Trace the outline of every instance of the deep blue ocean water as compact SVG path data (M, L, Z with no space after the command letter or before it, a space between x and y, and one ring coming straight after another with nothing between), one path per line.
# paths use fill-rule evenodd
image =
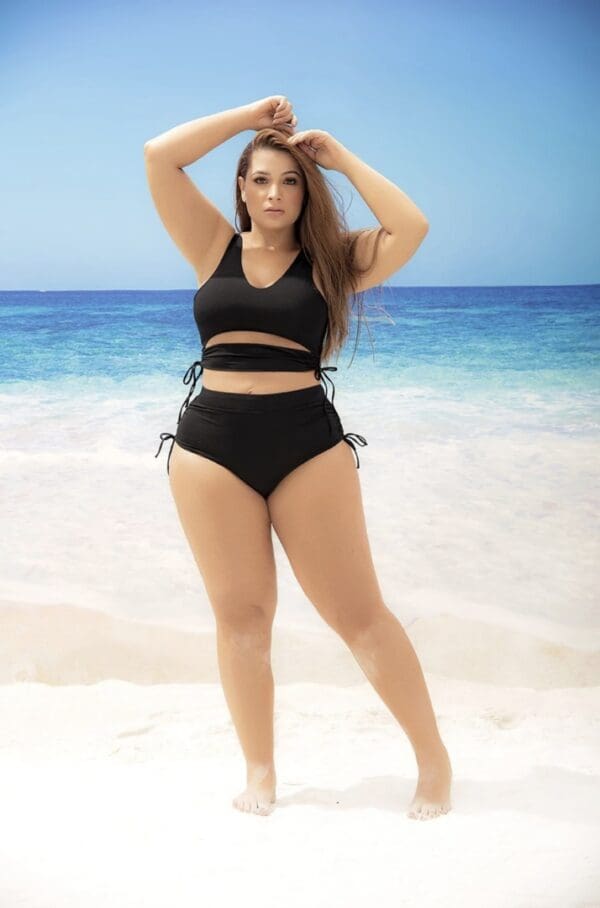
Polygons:
M573 393L575 413L583 418L589 403L588 417L593 421L600 349L600 285L565 287L401 288L386 287L365 296L365 314L356 355L348 371L355 344L356 319L352 318L350 335L336 363L341 383L393 386L424 384L444 393L460 395L528 391ZM106 378L118 381L158 372L168 381L197 357L201 347L192 314L193 290L164 291L0 292L3 357L0 362L0 382L5 392L18 381L60 382L67 377Z
M360 475L371 542L380 580L392 607L407 618L435 610L496 621L505 615L566 626L598 627L598 442L600 425L600 285L568 287L386 288L365 294L365 321L351 366L357 324L353 318L345 347L334 361L335 403L346 431L365 435L369 445L360 449ZM138 617L191 623L209 613L192 559L187 551L167 489L166 446L156 460L160 431L175 431L177 411L188 390L182 375L201 352L192 312L194 289L171 291L0 292L2 355L0 359L0 490L4 543L0 596L18 601L71 602ZM304 623L308 607L292 578L282 571L283 599L294 618Z

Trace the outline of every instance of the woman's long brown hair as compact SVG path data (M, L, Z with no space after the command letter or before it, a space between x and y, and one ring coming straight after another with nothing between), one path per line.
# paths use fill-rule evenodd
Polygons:
M340 351L349 333L350 306L357 307L357 344L363 313L364 291L355 292L358 278L372 267L384 228L377 230L371 261L361 270L355 261L354 252L358 237L369 229L349 231L343 212L335 206L333 194L338 192L324 176L318 165L303 152L286 142L286 136L272 127L259 130L244 149L238 163L235 182L235 209L239 232L251 230L251 221L246 205L242 199L238 179L241 175L245 180L251 164L253 150L263 147L284 151L291 155L304 175L306 189L301 213L296 223L297 240L308 259L315 267L329 309L329 326L324 338L322 356L325 361Z

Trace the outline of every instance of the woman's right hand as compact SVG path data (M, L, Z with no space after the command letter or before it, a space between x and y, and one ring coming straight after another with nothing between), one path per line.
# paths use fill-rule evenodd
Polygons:
M283 95L275 95L253 102L249 106L251 113L251 127L257 131L264 128L272 128L277 129L287 135L294 135L297 118L293 113L291 102Z

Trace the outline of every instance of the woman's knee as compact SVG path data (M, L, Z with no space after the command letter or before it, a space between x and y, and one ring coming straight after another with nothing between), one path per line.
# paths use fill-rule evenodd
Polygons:
M371 600L366 600L356 603L340 601L329 608L320 607L315 603L317 609L326 622L348 645L354 644L358 641L366 638L372 633L374 628L386 620L390 611L380 598Z
M240 635L246 637L252 637L259 641L263 639L269 642L276 609L277 596L272 594L257 602L245 600L240 597L214 596L210 598L211 604L219 630L224 633L231 635Z

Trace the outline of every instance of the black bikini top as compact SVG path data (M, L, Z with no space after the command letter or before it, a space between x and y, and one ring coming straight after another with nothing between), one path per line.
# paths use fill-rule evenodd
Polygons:
M302 249L282 276L267 288L256 288L247 281L242 268L242 236L238 233L234 233L218 266L210 278L194 294L194 316L200 335L203 351L210 338L222 332L239 330L267 332L294 341L308 348L319 361L328 322L328 310L326 301L316 287L312 278L312 265Z
M217 370L303 372L311 370L324 387L323 410L327 414L327 382L332 388L331 404L334 402L335 386L327 372L337 371L337 366L321 366L321 355L324 338L329 323L327 303L314 284L312 277L312 265L302 249L283 275L268 288L257 288L248 283L242 268L242 236L236 232L232 237L219 264L213 274L194 294L194 316L202 342L202 358L193 362L183 377L183 383L191 387L179 411L178 425L194 394L196 385L205 368ZM259 331L277 335L308 348L302 349L265 343L221 342L205 347L209 340L218 333L236 330Z

